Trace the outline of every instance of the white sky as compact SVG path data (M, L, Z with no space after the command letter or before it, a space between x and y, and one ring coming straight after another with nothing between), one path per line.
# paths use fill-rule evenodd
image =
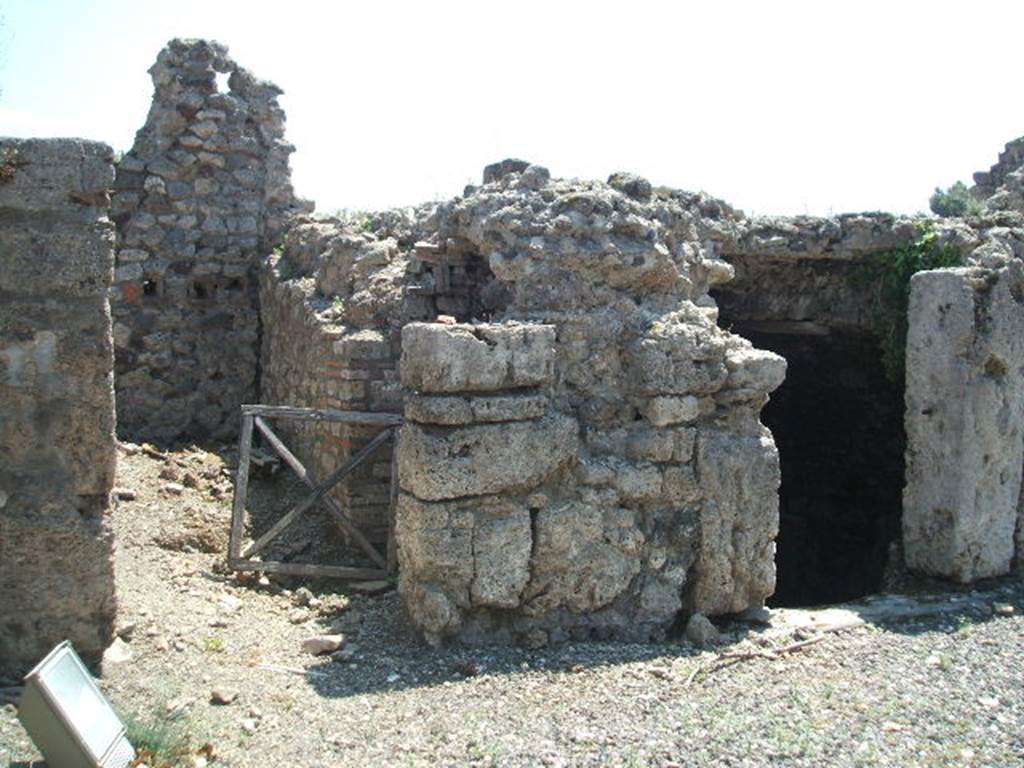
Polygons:
M323 210L404 205L458 194L490 162L514 155L547 166L555 176L601 178L616 170L636 171L654 183L711 193L750 213L815 213L870 210L925 211L930 192L992 165L1005 142L1024 133L1021 56L1024 2L935 2L818 0L814 2L575 2L516 0L501 2L228 2L224 0L0 0L0 135L84 135L126 150L144 120L153 89L146 71L168 38L209 37L227 44L236 62L283 87L296 188Z

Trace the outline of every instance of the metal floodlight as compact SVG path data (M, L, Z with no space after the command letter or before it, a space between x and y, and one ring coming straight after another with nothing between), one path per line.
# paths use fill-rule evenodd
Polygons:
M125 736L125 727L67 640L53 649L25 678L25 689L20 702L18 716L24 727L50 766L54 768L124 768L135 759L135 751Z

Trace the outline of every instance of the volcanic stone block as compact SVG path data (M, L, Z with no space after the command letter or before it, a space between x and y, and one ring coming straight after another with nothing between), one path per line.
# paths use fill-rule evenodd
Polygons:
M697 442L697 469L699 486L704 498L700 516L700 544L695 568L696 578L692 598L695 610L708 615L735 613L760 604L773 593L775 586L774 540L778 532L779 520L778 491L781 479L778 452L769 431L763 428L761 434L752 436L712 430L700 430Z
M907 483L904 494L903 530L906 561L909 568L966 582L1007 573L1013 560L1024 451L1024 323L1024 281L1020 261L1000 270L954 269L918 273L912 278L907 349L906 427L907 435Z
M537 516L531 579L525 595L527 614L540 614L558 607L565 607L577 613L587 613L604 607L625 591L641 567L640 556L643 546L643 536L637 527L635 513L625 509L600 509L576 502L539 511Z
M553 326L513 323L502 325L449 325L425 323L413 323L403 327L401 370L403 384L414 391L445 393L510 389L543 385L550 382L553 374L555 330Z
M407 422L401 429L397 448L400 482L403 489L424 500L439 500L533 488L540 484L575 457L579 443L577 421L565 415L552 415L540 420L468 426L455 428L425 427Z

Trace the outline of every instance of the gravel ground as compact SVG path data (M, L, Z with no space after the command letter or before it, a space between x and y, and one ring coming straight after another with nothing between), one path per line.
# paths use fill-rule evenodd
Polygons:
M121 620L131 659L106 666L101 685L120 712L143 720L170 719L197 747L207 741L214 748L214 766L758 766L765 765L1024 766L1024 582L1017 579L990 585L985 592L961 593L962 608L928 618L877 624L819 636L775 620L771 626L736 623L722 627L727 644L704 650L681 641L657 646L580 643L552 649L430 649L416 642L404 628L394 592L371 597L340 591L337 583L311 583L313 606L294 583L242 583L220 572L216 550L226 538L230 499L220 457L193 449L166 455L129 446L122 453L118 483L136 496L120 502L112 517L119 538L116 571L123 608ZM9 705L0 710L0 764L27 765L38 757ZM313 635L338 632L348 639L340 660L305 654L300 643ZM291 493L287 482L255 481L256 499L268 509ZM816 642L773 658L764 651L809 639ZM228 705L210 703L214 688L238 697ZM301 527L288 547L306 552ZM183 488L165 489L177 469Z

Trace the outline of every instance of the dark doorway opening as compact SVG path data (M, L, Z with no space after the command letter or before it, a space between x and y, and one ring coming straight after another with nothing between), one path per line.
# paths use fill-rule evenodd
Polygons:
M891 543L899 536L904 468L903 391L885 378L875 338L865 333L839 332L814 325L804 332L765 332L764 327L735 325L733 329L760 347L781 354L788 360L787 378L762 412L762 421L771 429L780 453L782 480L780 492L780 531L777 541L777 588L769 604L775 606L806 606L852 600L881 590Z

